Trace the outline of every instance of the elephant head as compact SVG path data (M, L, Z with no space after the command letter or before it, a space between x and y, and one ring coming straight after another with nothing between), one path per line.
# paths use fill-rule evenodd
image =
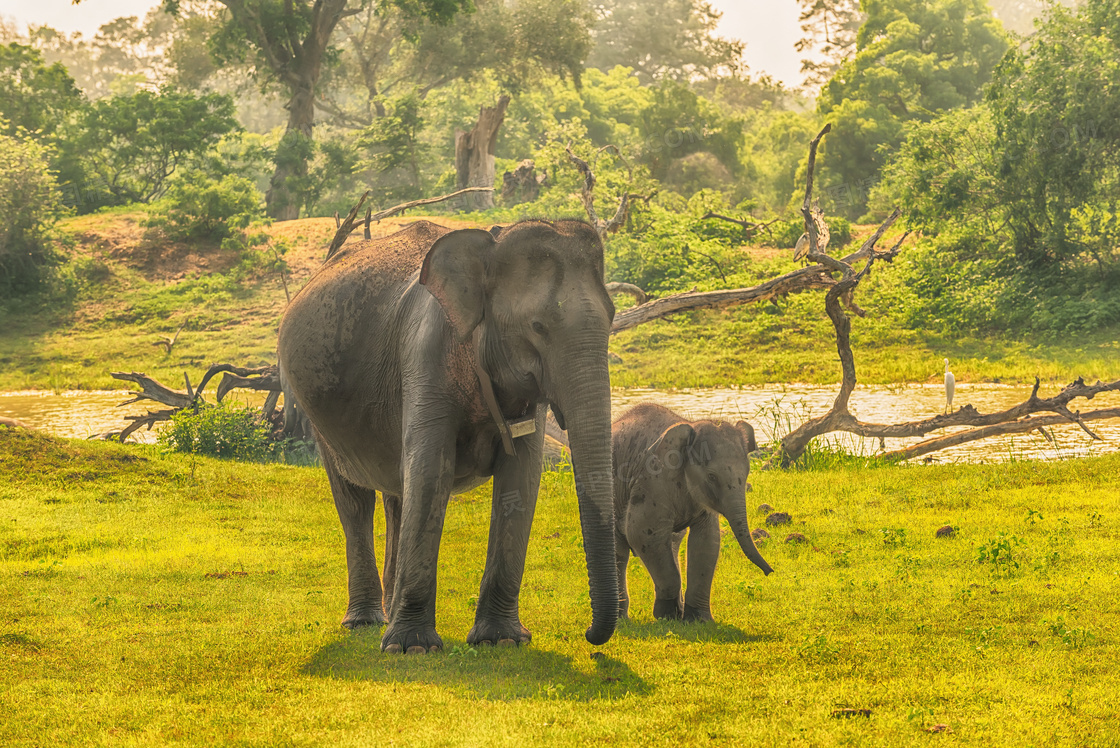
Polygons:
M648 451L668 470L682 473L687 493L706 508L725 517L741 548L747 557L768 576L773 569L761 556L753 542L747 520L746 495L749 473L749 455L756 447L753 428L742 420L735 425L703 421L694 423L680 422L666 429Z
M617 620L617 583L614 567L613 494L610 433L610 388L606 347L615 309L605 288L602 244L595 230L579 221L546 222L532 221L491 232L470 229L451 232L437 240L426 255L419 280L437 298L460 342L473 336L480 365L492 380L501 399L550 404L562 428L568 430L588 571L594 621L586 634L589 643L602 644L610 638Z

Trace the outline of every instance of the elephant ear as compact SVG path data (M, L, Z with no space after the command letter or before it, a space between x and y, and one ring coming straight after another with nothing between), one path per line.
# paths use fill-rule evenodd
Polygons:
M690 423L680 422L666 429L646 452L651 455L655 455L670 469L680 468L687 460L692 445L696 437L696 432Z
M496 241L489 232L478 229L464 229L451 232L439 238L432 246L425 257L418 282L426 287L439 302L460 340L464 340L482 320L485 304L486 258Z
M741 432L745 440L748 454L757 450L757 446L754 429L748 422L739 420L734 427Z

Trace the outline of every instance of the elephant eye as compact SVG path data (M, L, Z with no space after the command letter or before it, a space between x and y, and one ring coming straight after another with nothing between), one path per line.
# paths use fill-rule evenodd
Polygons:
M713 472L709 472L707 477L708 481L714 484L719 482L718 475Z
M547 330L543 324L539 321L534 321L532 324L532 328L535 333L543 337L547 335Z

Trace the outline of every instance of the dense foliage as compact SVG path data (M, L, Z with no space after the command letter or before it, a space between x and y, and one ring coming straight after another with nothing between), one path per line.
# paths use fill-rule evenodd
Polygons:
M855 55L842 64L822 90L817 106L822 117L833 123L834 133L824 146L822 183L843 188L831 197L837 209L856 219L865 211L867 194L890 155L903 139L905 123L927 121L940 112L966 106L981 98L983 87L1008 45L1006 34L992 16L986 0L865 0L862 5L866 18L857 35Z
M528 216L583 216L579 180L567 147L595 166L599 215L610 214L624 190L636 196L626 224L607 244L609 274L655 293L750 284L773 270L743 246L758 243L788 251L800 236L806 145L826 120L833 125L818 162L817 187L838 248L852 235L849 220L880 218L897 205L919 236L881 289L895 324L940 331L1025 329L1051 334L1097 329L1120 322L1117 248L1120 244L1120 101L1113 84L1120 67L1120 0L1085 0L1076 11L1058 5L1041 17L1038 2L959 0L799 0L806 74L823 89L794 91L745 70L741 44L715 33L719 15L706 0L402 0L398 2L223 0L215 3L168 3L145 18L117 18L89 39L40 27L0 48L0 107L12 149L35 142L62 194L43 210L42 229L62 203L80 213L143 202L149 228L174 239L250 246L248 229L266 211L275 218L345 213L367 188L376 208L451 191L456 186L455 136L474 127L481 108L512 96L495 143L497 179L531 159L540 188L525 204L516 190L477 220L500 222ZM769 222L756 236L706 213ZM1038 33L1017 45L1000 19L1020 30L1037 19ZM40 232L35 274L41 278L51 253Z
M1114 0L1091 0L1078 12L1055 8L1025 47L1009 52L996 71L985 101L973 108L948 112L930 123L913 126L879 193L908 206L907 220L928 238L906 262L914 296L907 305L911 322L958 329L1016 327L1057 335L1096 329L1120 321L1120 208L1116 196L1120 190L1120 130L1116 123L1120 98L1111 82L1120 63L1120 26L1115 21L1120 4Z

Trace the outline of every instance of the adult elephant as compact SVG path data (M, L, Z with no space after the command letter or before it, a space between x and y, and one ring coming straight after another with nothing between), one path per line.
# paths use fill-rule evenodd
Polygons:
M614 632L618 609L615 570L607 341L615 309L605 288L602 244L593 228L582 222L532 220L490 230L451 230L423 220L385 238L348 244L324 265L292 301L279 328L279 365L285 389L312 423L346 538L349 600L344 626L384 623L383 598L389 614L381 645L385 652L429 652L443 647L435 626L436 569L443 523L449 495L477 487L493 475L493 500L487 559L468 643L527 643L532 636L519 619L518 598L539 484L546 409L550 406L569 435L594 615L585 636L592 644L604 644ZM377 489L383 493L387 527L384 589L378 576L371 527Z

